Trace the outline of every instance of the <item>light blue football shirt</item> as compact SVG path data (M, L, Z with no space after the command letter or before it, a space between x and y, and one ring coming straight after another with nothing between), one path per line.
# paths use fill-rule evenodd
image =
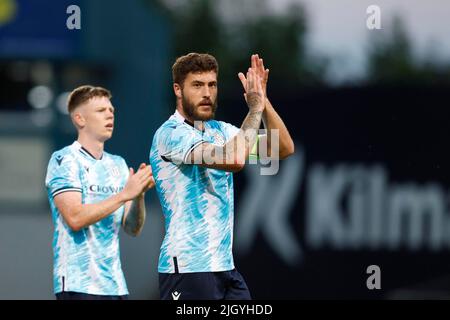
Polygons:
M165 220L165 235L160 252L158 271L162 273L172 273L211 272L226 271L234 269L234 264L232 252L234 204L233 177L232 173L220 170L205 168L197 165L185 164L185 160L194 148L204 142L222 145L236 135L239 129L231 124L214 120L204 122L205 129L203 132L195 128L176 111L155 133L150 153L150 162L156 183L156 190L160 200Z
M124 205L100 221L77 232L73 231L67 224L56 207L53 198L62 192L73 191L82 193L82 204L89 204L98 203L121 191L127 182L129 173L127 165L123 158L104 152L100 160L96 159L76 141L73 144L53 153L49 162L46 179L46 183L54 227L53 243L54 265L53 271L54 277L54 294L64 291L101 295L126 295L128 292L120 261L119 238L119 232L124 212Z

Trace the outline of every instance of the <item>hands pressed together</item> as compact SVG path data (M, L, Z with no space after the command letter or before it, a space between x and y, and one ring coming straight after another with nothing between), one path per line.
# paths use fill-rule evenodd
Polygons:
M244 96L246 100L249 107L250 111L263 111L265 106L265 99L267 99L267 85L269 73L269 69L265 69L263 59L259 57L258 53L251 56L251 65L245 76L241 71L238 75L241 82L245 91Z
M133 168L129 168L129 177L127 182L122 192L125 196L126 200L131 200L137 197L145 194L145 192L154 187L155 183L152 173L151 165L146 165L145 163L141 163L137 172L135 173Z

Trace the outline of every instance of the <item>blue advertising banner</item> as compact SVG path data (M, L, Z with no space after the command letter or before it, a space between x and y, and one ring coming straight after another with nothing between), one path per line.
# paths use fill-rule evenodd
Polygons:
M66 58L76 56L79 50L80 29L68 29L67 22L72 22L75 11L69 9L69 7L74 5L79 7L81 1L77 0L42 0L38 1L20 0L0 0L0 57L5 58L38 58L43 57L50 58Z

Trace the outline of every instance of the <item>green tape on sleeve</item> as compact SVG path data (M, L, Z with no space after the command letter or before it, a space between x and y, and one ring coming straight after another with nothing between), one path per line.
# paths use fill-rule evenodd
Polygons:
M249 159L254 159L258 160L259 159L258 152L258 145L260 137L258 134L256 141L253 146L249 155Z

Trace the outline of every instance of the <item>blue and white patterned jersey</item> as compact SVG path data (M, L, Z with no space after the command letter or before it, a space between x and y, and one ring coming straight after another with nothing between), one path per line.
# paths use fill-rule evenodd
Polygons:
M220 170L206 168L196 165L184 164L186 158L194 148L204 142L219 145L223 145L240 131L236 127L224 122L212 120L204 122L205 129L203 132L195 128L184 119L179 113L175 112L155 133L150 153L150 162L156 183L156 189L161 203L165 221L165 236L161 247L158 270L161 273L170 273L211 272L226 271L234 269L234 263L232 253L234 205L233 182L233 177L232 173Z
M72 231L54 204L54 197L63 192L74 191L82 193L82 204L91 204L100 202L121 191L127 182L129 173L128 168L123 158L104 152L100 160L96 159L76 141L73 144L53 153L49 162L46 179L46 184L52 215L54 227L53 243L54 265L54 292L70 291L98 295L126 295L128 292L120 261L119 238L119 233L124 213L124 205L100 221L77 232Z

